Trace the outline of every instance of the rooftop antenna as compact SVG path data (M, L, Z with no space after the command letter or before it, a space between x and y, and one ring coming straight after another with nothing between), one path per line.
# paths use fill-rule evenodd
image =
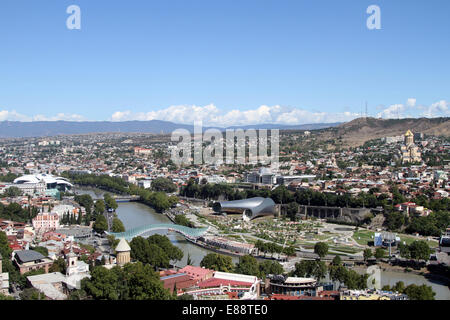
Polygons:
M368 105L366 100L366 104L365 108L366 106L365 111L365 116L367 119L368 115Z

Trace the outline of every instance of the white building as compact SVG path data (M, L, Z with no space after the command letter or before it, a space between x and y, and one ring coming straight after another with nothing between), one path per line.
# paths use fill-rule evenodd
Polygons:
M62 190L71 189L73 186L66 178L55 176L48 174L35 174L33 175L25 175L15 179L14 182L14 186L32 184L44 183L46 189L55 189Z

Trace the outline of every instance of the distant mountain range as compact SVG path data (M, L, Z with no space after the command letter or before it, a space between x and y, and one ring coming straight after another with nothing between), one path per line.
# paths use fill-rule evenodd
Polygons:
M127 121L121 122L99 121L85 121L81 122L65 121L43 121L29 122L7 121L0 122L0 138L50 137L51 136L96 133L141 133L168 134L177 129L185 129L193 133L194 128L193 125L178 124L168 121L153 120L149 121ZM236 126L224 128L212 127L204 127L204 130L211 128L217 128L221 130L242 128L246 130L250 128L259 129L301 130L314 130L335 127L342 123L318 123L316 124L288 125L267 124Z

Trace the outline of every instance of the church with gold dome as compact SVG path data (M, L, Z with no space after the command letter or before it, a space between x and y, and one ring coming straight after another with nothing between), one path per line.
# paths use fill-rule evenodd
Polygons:
M409 163L420 162L422 161L421 157L421 153L418 146L414 143L414 134L409 130L405 133L404 138L404 145L401 146L401 149L402 163Z

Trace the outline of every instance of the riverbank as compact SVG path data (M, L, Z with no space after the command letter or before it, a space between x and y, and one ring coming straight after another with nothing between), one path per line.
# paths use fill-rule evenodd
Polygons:
M380 266L381 272L381 286L387 285L391 287L395 285L397 282L401 281L407 286L413 284L420 286L424 284L431 287L436 294L435 299L438 300L450 300L450 284L446 278L432 273L423 274L422 275L420 271L414 270L414 272L406 272L397 268L387 268L384 266ZM359 266L350 268L360 274L365 274L368 268L364 267L360 267Z
M450 278L443 275L430 272L426 267L421 269L417 270L411 268L407 268L400 266L396 265L392 265L388 263L382 262L381 262L377 264L383 272L384 271L385 271L397 273L407 273L416 275L421 276L432 279L435 279L447 284L449 287L450 285ZM362 268L360 267L354 267L357 268Z

